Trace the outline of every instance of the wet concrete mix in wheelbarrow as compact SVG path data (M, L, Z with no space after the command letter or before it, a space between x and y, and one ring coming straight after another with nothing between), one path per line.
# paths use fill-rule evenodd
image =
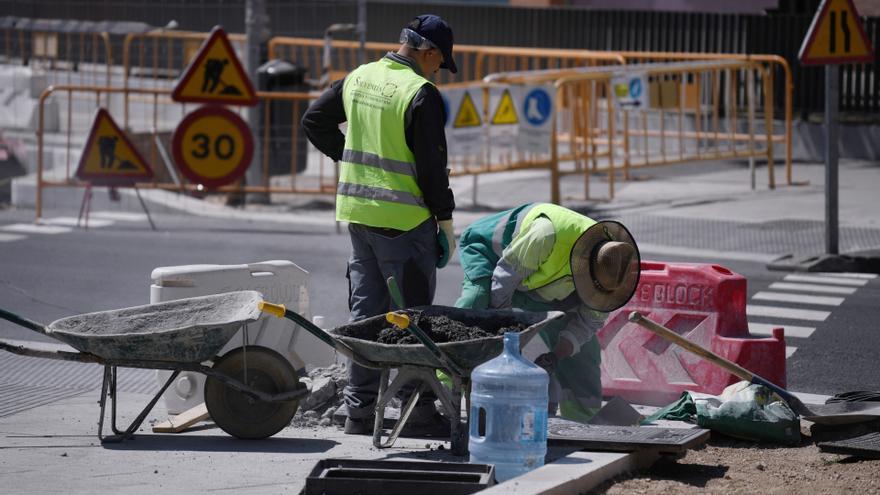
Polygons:
M494 320L481 319L479 323L455 320L445 315L427 315L419 311L409 311L411 321L419 327L435 343L457 342L499 336L507 332L521 332L529 326L506 317L500 317ZM395 345L420 344L419 340L410 331L400 329L389 323L382 322L381 328L372 327L352 326L340 328L338 333L351 337L375 341L379 343Z

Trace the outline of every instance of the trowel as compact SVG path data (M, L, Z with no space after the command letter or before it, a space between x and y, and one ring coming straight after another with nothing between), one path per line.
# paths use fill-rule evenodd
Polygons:
M802 419L824 425L835 425L859 423L880 419L880 402L842 402L820 405L807 405L794 395L786 390L734 363L688 340L662 325L648 319L639 312L635 311L629 314L629 320L640 325L648 330L694 354L721 367L741 379L767 387L787 403Z

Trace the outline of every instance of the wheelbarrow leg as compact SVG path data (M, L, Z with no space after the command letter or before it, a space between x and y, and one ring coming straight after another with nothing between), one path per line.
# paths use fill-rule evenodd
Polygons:
M373 437L373 445L377 448L387 448L392 447L410 416L426 386L423 379L411 394L409 399L402 409L399 417L386 441L382 442L382 426L384 422L384 415L387 405L403 386L412 381L424 378L424 374L416 369L409 369L404 367L399 369L397 375L391 384L387 386L390 369L384 368L381 373L379 394L376 401L375 418Z
M124 432L117 431L115 427L116 413L115 404L116 398L115 367L110 371L111 366L105 366L104 377L104 383L102 387L101 412L101 418L99 422L99 440L103 443L111 443L120 442L133 437L134 433L140 426L146 417L170 385L180 375L181 369L174 370L169 378L137 417ZM101 428L103 423L106 398L108 386L108 381L110 385L112 405L112 417L111 421L116 435L105 437L102 436Z

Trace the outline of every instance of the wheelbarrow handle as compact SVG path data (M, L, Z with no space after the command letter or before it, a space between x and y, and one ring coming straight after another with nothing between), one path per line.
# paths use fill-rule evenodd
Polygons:
M293 311L288 309L282 304L276 304L265 301L258 302L258 308L262 311L270 314L279 318L286 318L293 321L323 342L361 366L374 369L381 369L380 366L362 357L356 353L346 344L336 339L325 331L301 315Z
M385 320L403 330L410 330L424 346L451 372L459 376L465 377L469 375L454 362L431 340L429 336L412 321L409 316L403 313L387 312Z
M42 334L47 335L48 333L46 326L11 312L4 310L0 307L0 318L4 319L11 322Z

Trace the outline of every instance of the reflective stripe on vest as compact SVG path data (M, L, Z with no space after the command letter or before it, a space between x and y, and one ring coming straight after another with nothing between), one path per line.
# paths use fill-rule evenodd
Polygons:
M336 218L340 221L401 230L411 230L431 217L418 184L414 155L406 143L405 130L405 113L415 95L428 81L407 66L387 58L361 66L346 77L343 87L343 99L348 125L340 168L337 198Z

